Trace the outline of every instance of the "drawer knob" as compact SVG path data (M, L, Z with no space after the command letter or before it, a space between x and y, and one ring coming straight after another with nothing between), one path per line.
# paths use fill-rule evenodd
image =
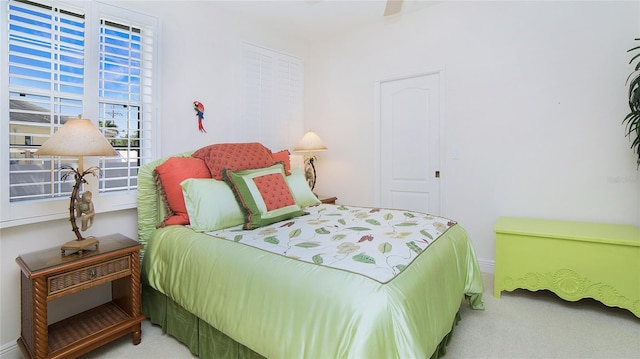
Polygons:
M94 268L90 269L90 273L89 271L90 277L91 279L95 279L97 276L97 270Z

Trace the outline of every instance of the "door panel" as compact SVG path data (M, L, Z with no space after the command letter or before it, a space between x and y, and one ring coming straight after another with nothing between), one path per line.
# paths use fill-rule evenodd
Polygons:
M424 210L424 204L430 202L429 193L421 193L414 191L410 192L391 191L391 205L386 207L405 209L436 214L431 211Z
M439 135L440 112L439 75L438 73L382 82L380 86L380 141L381 157L380 161L381 203L383 207L397 208L439 214L440 208L440 188L439 179L434 175L439 169L440 148Z

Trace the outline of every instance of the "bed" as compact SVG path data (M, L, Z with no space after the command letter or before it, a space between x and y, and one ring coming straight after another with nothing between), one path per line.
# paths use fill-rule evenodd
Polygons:
M145 246L142 251L143 313L155 324L188 346L193 353L203 358L426 358L441 356L459 318L458 311L463 302L475 309L483 309L483 283L472 245L466 231L453 220L427 214L400 210L340 205L321 204L306 185L302 171L289 168L287 150L273 154L270 166L258 168L259 164L243 165L249 169L223 169L223 179L208 178L205 170L199 178L198 172L166 164L198 158L204 160L210 171L216 166L243 167L242 161L234 161L234 151L225 151L229 144L224 144L222 153L233 162L211 164L202 154L202 149L164 158L145 165L140 169L138 179L138 215L139 241ZM279 183L284 179L294 203L265 211L254 204L256 188L237 190L241 182L257 183L267 177ZM168 182L158 180L162 172L180 175L172 180L180 184L189 224L170 222L178 216L168 200Z

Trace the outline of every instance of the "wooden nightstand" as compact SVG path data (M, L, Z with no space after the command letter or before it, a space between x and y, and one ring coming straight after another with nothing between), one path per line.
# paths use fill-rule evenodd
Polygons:
M324 204L334 204L335 206L337 199L337 197L333 197L318 195L318 199Z
M146 319L141 313L140 288L140 270L139 251L142 245L120 234L99 237L99 250L62 256L60 246L19 256L15 261L21 266L21 336L18 340L18 344L25 358L74 358L127 334L132 333L133 344L139 344L141 340L141 322ZM78 292L111 281L112 291L112 301L47 326L47 303L52 300Z

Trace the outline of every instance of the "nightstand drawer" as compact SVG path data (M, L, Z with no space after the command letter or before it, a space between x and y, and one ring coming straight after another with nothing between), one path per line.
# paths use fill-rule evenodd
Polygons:
M130 275L130 256L123 257L108 261L89 267L80 269L54 276L48 277L48 291L50 296L56 296L61 293L66 291L73 290L78 287L84 287L93 284L92 282L102 282L108 278L110 280L114 277L122 277Z

